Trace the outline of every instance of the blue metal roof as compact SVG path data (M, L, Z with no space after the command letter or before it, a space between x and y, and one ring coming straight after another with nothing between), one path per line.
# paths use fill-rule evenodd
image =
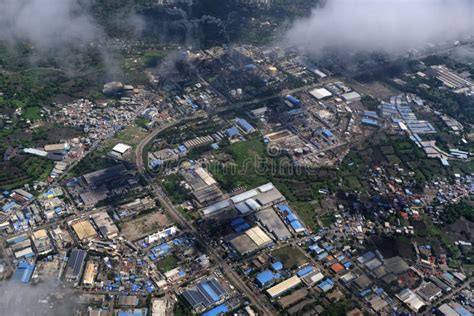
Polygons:
M328 129L324 129L323 131L323 135L329 138L329 137L333 137L333 133Z
M271 266L274 271L279 271L283 269L283 265L281 261L277 261L273 263L272 264Z
M226 313L230 310L229 309L226 303L224 303L202 314L202 316L215 316Z
M33 273L34 267L34 265L31 265L26 262L20 262L17 267L13 276L13 280L19 282L24 283L28 283L31 279Z
M296 273L298 277L303 277L308 274L314 271L314 267L312 266L307 266L297 271L297 273Z
M236 120L238 125L246 132L248 133L254 131L254 127L247 121L246 120L241 118L237 118Z
M236 127L232 127L226 130L226 134L230 137L235 137L240 135L240 133Z
M274 274L269 270L265 270L257 275L256 278L257 283L261 286L263 286L266 284L267 284L273 280L274 280Z
M366 125L375 126L379 126L378 121L375 120L370 118L365 117L365 118L362 119L362 124Z
M291 103L296 106L299 106L301 103L301 101L295 97L291 96L292 95L287 95L286 97L286 101L287 100Z

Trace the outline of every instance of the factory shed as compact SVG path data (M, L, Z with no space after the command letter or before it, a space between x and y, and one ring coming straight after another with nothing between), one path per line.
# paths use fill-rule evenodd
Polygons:
M274 282L275 278L275 277L274 273L269 270L265 270L257 275L256 278L256 282L259 287L263 288Z
M298 276L294 276L274 286L267 290L267 294L272 298L274 298L280 296L290 290L301 284L301 280Z
M241 118L237 118L236 121L239 127L246 133L251 133L255 131L255 128L246 120Z
M217 303L226 293L222 287L215 278L210 279L199 282L196 286L185 291L182 294L185 299L191 306L194 309L198 307L209 307Z
M119 155L123 155L127 152L133 148L127 144L119 143L113 147L112 151L118 154Z
M76 248L72 250L67 262L65 276L66 280L78 282L81 278L86 259L87 253L86 251L81 249Z
M202 314L202 316L215 316L222 315L226 314L229 310L228 306L224 303Z
M34 269L34 265L29 264L26 262L20 262L17 267L13 275L12 279L17 282L25 283L29 283L31 279Z
M324 88L318 88L320 89L315 89L310 91L309 93L315 98L318 100L320 100L331 97L332 95L332 93L326 89Z
M354 91L347 93L341 95L344 101L349 102L349 103L352 102L360 101L361 99L361 95L358 93Z
M302 268L296 272L297 276L300 277L300 278L305 276L314 271L314 267L312 266L307 266L303 268Z

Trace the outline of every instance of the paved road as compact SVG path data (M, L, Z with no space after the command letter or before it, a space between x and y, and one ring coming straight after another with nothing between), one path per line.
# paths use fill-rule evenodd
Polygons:
M223 273L236 289L245 294L252 304L258 308L265 315L273 315L274 313L257 299L255 297L250 288L243 282L238 274L223 260L215 249L210 248L207 242L202 238L200 233L196 229L173 205L163 190L149 175L144 164L143 156L145 147L161 132L168 128L182 123L185 120L178 120L164 125L155 130L140 142L135 151L136 157L136 162L138 170L141 173L152 188L162 207L173 220L192 235L200 245L207 253L213 262L217 264L221 268Z

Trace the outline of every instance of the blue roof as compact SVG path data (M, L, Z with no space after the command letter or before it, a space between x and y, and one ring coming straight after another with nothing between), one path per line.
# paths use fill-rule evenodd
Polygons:
M239 130L235 127L232 127L226 130L226 134L230 137L235 137L240 135L240 134Z
M237 118L236 120L238 125L246 132L248 133L254 131L254 127L247 121L246 120L241 118Z
M257 283L261 286L263 286L269 282L272 282L270 281L274 280L274 274L269 270L265 270L257 275L256 278Z
M303 228L304 228L302 224L297 220L293 220L295 221L291 221L290 224L291 226L295 231L300 229Z
M245 231L251 227L248 223L244 223L234 227L234 230L238 233Z
M291 213L287 215L286 219L290 222L297 220L298 220L298 217L292 213Z
M201 287L211 299L215 302L217 302L220 298L223 295L220 295L214 291L208 282L205 282L200 284Z
M288 212L289 214L292 213L291 210L287 204L278 204L277 207L278 208L280 212Z
M293 104L293 105L297 106L301 104L301 101L295 97L291 96L292 95L287 95L286 97L286 101L287 100Z
M272 264L271 266L274 271L279 271L283 269L283 265L281 261L277 261L273 263Z
M463 307L462 306L458 306L453 309L461 316L472 316L472 313L471 313Z
M332 132L328 129L324 129L323 131L323 135L327 137L333 137L333 136Z
M117 315L118 316L139 316L146 315L147 313L147 309L145 308L143 309L138 309L130 310L120 310ZM143 311L144 309L145 313L143 313Z
M215 316L226 313L229 311L228 307L226 303L224 303L202 314L202 316Z
M379 126L378 121L375 120L367 117L363 117L361 123L362 121L362 124L373 126Z
M4 212L8 212L9 211L18 204L14 203L16 202L11 202L7 204L2 207L2 211Z
M314 267L312 266L307 266L297 271L297 273L296 273L298 277L303 277L308 274L314 271Z
M179 144L178 149L181 153L183 153L187 152L187 149L185 145L180 145Z
M238 226L243 223L245 223L245 220L244 219L239 217L240 218L236 218L232 220L230 224L234 227L234 226Z
M326 252L324 252L320 254L317 256L318 261L319 260L321 260L327 257L328 255L328 253Z
M218 143L215 143L211 144L212 149L216 149L215 150L219 149L219 144Z
M13 276L13 280L19 282L24 283L28 283L31 279L33 273L34 267L34 265L31 265L26 262L20 262L17 267Z

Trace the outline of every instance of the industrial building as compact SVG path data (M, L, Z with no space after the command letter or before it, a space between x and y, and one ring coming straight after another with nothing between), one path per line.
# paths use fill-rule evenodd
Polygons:
M71 252L68 258L67 263L65 270L65 281L72 282L77 285L81 278L85 263L87 254L85 250L74 248Z
M324 88L316 88L318 89L314 89L309 92L312 96L318 100L322 100L328 98L332 96L332 93L326 89Z
M132 147L126 144L121 143L117 143L119 144L115 145L109 154L111 156L117 158L121 158L128 152L132 149Z
M400 293L396 294L396 297L402 301L404 303L414 312L418 312L425 304L414 292L407 288L407 289L402 290Z
M242 215L246 215L256 211L262 208L270 206L285 200L284 197L272 183L268 183L253 189L234 196L230 198L216 203L201 210L203 217L210 217L215 216L227 210L235 210Z
M256 226L250 229L249 229L242 234L230 240L230 244L237 253L241 256L253 253L259 250L267 247L273 244L273 243L269 236L260 228L260 227Z
M215 278L211 278L206 280L200 281L197 285L186 290L182 294L182 295L188 304L194 309L203 308L207 308L212 306L218 303L226 295L226 291L224 289Z
M118 236L119 231L117 227L106 211L104 211L95 214L91 217L94 222L103 238L110 239L112 239Z
M285 293L301 284L301 279L297 276L293 276L270 288L266 291L268 295L272 298L275 298Z
M32 234L32 241L38 255L45 255L53 251L53 246L50 238L47 231L44 229L42 229L37 231Z
M345 93L341 95L342 99L347 102L349 103L356 102L361 100L361 95L358 93L354 91L346 93Z
M13 275L12 279L17 282L25 283L29 283L31 279L35 266L23 261L18 264L18 265Z
M255 128L246 120L242 118L236 118L237 125L246 133L251 133L255 131Z
M83 219L71 225L72 228L81 242L85 242L95 238L97 237L97 233L90 221L87 219Z
M91 188L95 188L114 180L119 179L126 176L128 172L127 168L122 164L118 164L118 165L103 169L83 175L82 178L85 184L91 187Z
M275 240L282 241L286 240L292 237L291 233L289 231L285 225L272 208L266 208L266 209L259 211L256 215L257 220L261 223L262 226L274 236Z
M94 285L94 281L97 271L97 267L95 263L91 261L89 261L86 266L85 271L84 269L83 284L86 287L91 287Z
M194 197L198 203L202 205L206 205L222 198L223 194L217 185L217 183L213 177L203 168L199 167L200 168L186 170L181 173L184 179L189 186Z

